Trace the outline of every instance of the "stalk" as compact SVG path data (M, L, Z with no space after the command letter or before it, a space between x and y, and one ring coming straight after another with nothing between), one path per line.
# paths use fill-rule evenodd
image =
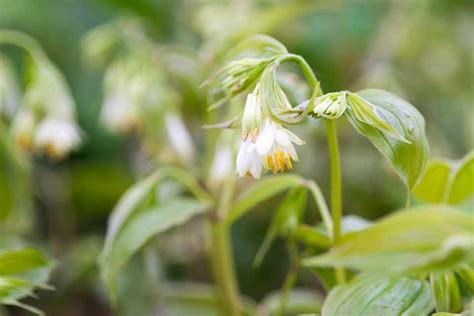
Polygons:
M219 298L221 305L221 309L222 315L235 316L240 315L240 304L233 260L232 247L231 247L229 227L223 220L228 211L234 190L236 180L232 178L228 180L223 189L217 210L211 216L210 234L211 236L211 261L214 277L214 281L216 285Z
M342 206L341 174L340 159L337 135L336 124L334 120L327 120L326 123L327 139L329 148L330 168L331 190L331 208L333 223L333 242L337 245L340 240L341 234ZM336 268L335 270L337 283L341 284L345 282L345 272L343 268Z

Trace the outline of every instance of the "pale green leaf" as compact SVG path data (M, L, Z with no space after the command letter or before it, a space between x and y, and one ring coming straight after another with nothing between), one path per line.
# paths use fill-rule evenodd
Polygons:
M435 301L436 311L441 312L459 312L461 309L461 298L459 286L456 279L454 273L450 271L444 272L438 272L430 274L430 281Z
M334 288L329 294L323 305L322 312L322 316L340 316L344 315L359 316L409 316L407 315L420 316L427 315L432 310L433 306L432 298L430 288L427 282L410 278L393 276L391 277L375 274L371 275L360 275L347 284Z
M448 269L474 258L474 233L472 219L469 215L445 206L437 206L433 205L397 212L363 230L345 235L338 245L334 247L327 253L304 260L306 266L346 267L364 271L393 273L426 272Z
M474 191L474 150L461 161L455 170L453 176L449 191L448 200L447 200L449 204L457 204L461 202L467 198L473 195Z
M168 229L181 224L185 222L195 215L206 211L209 206L207 202L200 202L194 199L188 198L175 198L161 202L158 206L137 210L123 225L111 244L102 251L100 262L102 276L108 287L110 293L113 301L115 298L115 287L117 278L121 268L129 259L133 255L148 241L154 236L167 230Z
M474 152L472 152L459 161L439 160L441 159L429 161L426 171L421 180L414 190L414 195L429 203L439 203L458 204L473 196L474 190Z
M448 181L452 166L449 162L441 160L432 160L434 161L429 161L425 172L419 184L415 188L413 192L415 196L420 198L427 202L434 203L440 203L443 201Z
M276 177L269 177L256 182L239 197L230 211L228 216L225 221L229 225L250 210L258 204L288 189L292 187L301 186L303 183L303 179L296 175L287 174Z
M359 116L349 107L346 113L350 122L358 132L370 140L375 147L387 158L407 187L411 189L417 184L424 171L428 155L429 149L428 143L425 134L425 123L423 117L414 106L397 96L383 90L371 89L361 91L357 93L361 97L375 107L375 111L380 119L388 124L396 133L391 132L387 128L383 128L383 124L368 124L366 120L360 120ZM397 133L402 137L396 137Z

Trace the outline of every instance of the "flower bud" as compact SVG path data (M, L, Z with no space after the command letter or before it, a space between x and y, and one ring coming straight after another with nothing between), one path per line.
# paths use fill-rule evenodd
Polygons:
M343 91L339 92L335 92L326 94L320 97L316 97L315 104L313 111L314 116L318 117L322 117L328 119L336 119L343 115L347 108L347 91Z

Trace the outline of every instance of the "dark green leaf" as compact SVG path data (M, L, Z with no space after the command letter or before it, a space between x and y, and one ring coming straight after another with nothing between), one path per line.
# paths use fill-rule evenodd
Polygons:
M350 106L346 112L348 119L358 132L370 140L377 149L385 156L395 169L407 187L411 189L417 184L424 170L428 156L429 148L425 133L425 123L423 117L414 106L397 96L383 90L371 89L358 92L357 94L374 106L378 117L389 124L403 139L395 137L393 133L390 133L385 129L378 128L359 119Z
M0 252L0 275L5 275L22 273L31 270L47 265L48 261L46 257L40 252L36 250L32 249L20 249L22 250L8 251Z

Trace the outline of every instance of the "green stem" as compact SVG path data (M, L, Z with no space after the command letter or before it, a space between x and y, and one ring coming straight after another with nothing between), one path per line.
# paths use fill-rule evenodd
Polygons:
M230 180L225 184L217 210L212 214L210 230L211 236L211 258L214 277L214 281L216 285L223 315L235 316L240 315L240 306L239 297L234 267L229 228L223 220L227 214L233 195L235 184L235 179Z
M29 53L30 53L33 58L37 60L40 59L47 59L47 58L43 50L36 40L29 36L21 32L16 31L12 30L2 30L0 33L0 44L9 44L18 46L22 48Z
M280 304L279 309L277 313L277 316L285 315L285 312L289 295L290 295L291 290L294 286L296 281L299 264L299 255L295 243L291 240L288 245L290 254L291 262L291 266L289 271L285 278L284 284L281 291Z
M327 139L329 148L330 166L331 192L331 208L333 223L333 241L335 245L340 241L341 233L342 209L341 171L340 159L337 135L336 124L334 120L326 120ZM344 269L340 268L335 270L337 283L341 284L345 282L345 273Z

